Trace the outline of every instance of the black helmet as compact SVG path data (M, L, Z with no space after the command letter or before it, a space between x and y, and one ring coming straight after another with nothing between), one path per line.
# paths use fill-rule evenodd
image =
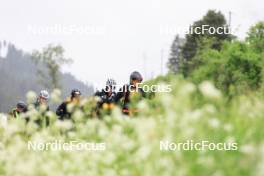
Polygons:
M22 109L22 110L24 113L27 109L27 104L22 101L19 101L16 106L18 107L16 108Z
M81 91L77 89L73 89L71 93L71 97L74 97L78 95L81 95Z
M131 73L130 77L130 81L133 80L137 80L141 82L143 81L143 77L142 76L138 71L135 71Z

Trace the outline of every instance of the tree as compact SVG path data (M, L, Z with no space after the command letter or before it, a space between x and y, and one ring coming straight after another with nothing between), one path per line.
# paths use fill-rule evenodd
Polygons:
M49 44L47 47L42 49L42 51L35 51L32 53L32 57L36 64L41 64L38 70L38 75L40 76L40 80L43 85L48 88L52 89L56 88L60 88L59 77L59 73L60 69L64 64L68 64L72 63L72 60L68 58L65 58L64 54L64 50L62 46ZM43 63L44 67L42 65Z
M200 20L195 22L194 23L190 28L190 32L185 36L186 40L186 41L182 47L183 64L184 64L182 73L186 76L188 76L192 71L194 69L199 66L193 63L192 60L196 54L199 49L203 49L204 45L203 46L204 43L208 44L206 41L210 40L211 45L210 48L220 50L222 45L223 41L229 40L230 41L233 37L229 32L229 28L226 22L226 20L224 16L221 12L216 12L213 10L209 10L205 16ZM216 33L212 34L211 35L209 31L204 31L204 33L200 34L193 32L193 28L194 29L198 27L203 28L201 27L205 25L208 25L216 29L220 27L225 28L227 28L226 33L220 34Z
M250 43L252 46L252 47L256 49L256 51L261 53L264 52L264 21L257 23L256 25L251 27L248 33L248 38L247 36L246 41Z
M198 83L204 80L210 80L214 82L216 86L222 90L229 95L240 94L244 93L250 90L256 90L261 87L262 81L262 64L260 58L260 54L256 53L248 44L244 42L235 41L231 43L229 42L224 43L221 50L219 51L215 49L206 49L201 52L198 57L202 60L202 64L197 69L193 71L191 77L194 81Z
M175 39L172 44L171 49L170 57L168 62L167 65L169 69L172 73L177 73L179 72L181 68L180 69L182 61L181 48L184 42L184 39L181 39L178 34L175 38Z

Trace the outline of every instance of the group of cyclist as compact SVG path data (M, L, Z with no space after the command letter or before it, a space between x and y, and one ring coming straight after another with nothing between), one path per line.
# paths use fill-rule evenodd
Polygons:
M100 116L101 112L106 110L110 112L113 107L120 104L123 113L127 115L131 115L137 112L136 108L132 108L132 104L131 101L133 97L138 97L138 99L143 99L146 95L142 88L138 86L143 80L142 75L137 71L133 71L130 76L130 82L122 87L118 90L116 90L116 83L114 79L108 79L105 86L102 90L98 91L94 94L94 97L98 97L97 105L96 106L95 111L98 116ZM61 120L67 119L71 119L71 113L67 107L69 104L78 105L81 99L82 94L80 90L74 88L71 92L70 98L60 104L56 110L57 118ZM47 90L41 90L36 101L33 105L37 111L41 106L46 108L45 111L49 111L49 107L48 102L50 96ZM10 114L15 118L19 118L21 114L27 112L28 108L27 104L21 101L17 103L16 108L13 109Z

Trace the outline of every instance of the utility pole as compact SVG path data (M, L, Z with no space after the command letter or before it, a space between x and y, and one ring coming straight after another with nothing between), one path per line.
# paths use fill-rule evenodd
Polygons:
M164 52L162 48L161 51L161 63L160 70L161 68L160 72L161 70L161 75L163 75L163 52Z
M147 57L145 52L143 52L143 64L144 76L146 80L147 78L147 68L146 67Z
M233 12L229 11L229 22L228 23L230 29L231 27L231 25L232 13Z

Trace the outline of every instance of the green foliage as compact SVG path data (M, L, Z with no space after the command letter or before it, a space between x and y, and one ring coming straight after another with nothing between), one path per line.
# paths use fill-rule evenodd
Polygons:
M182 65L180 65L184 62L182 61L183 59L181 52L181 48L184 43L184 39L181 39L178 34L175 38L171 47L171 51L169 60L167 64L168 68L169 68L170 72L175 73L180 73L182 69Z
M183 64L183 68L182 73L186 76L187 76L192 72L193 68L191 64L192 64L192 60L200 49L204 47L204 40L211 40L211 48L219 50L221 48L223 41L230 41L233 37L229 34L222 34L214 33L216 34L211 34L207 31L203 34L198 34L194 32L192 33L186 34L185 38L186 40L185 44L182 47ZM194 28L198 27L202 27L204 25L209 25L210 27L214 27L215 29L219 27L224 27L228 29L229 32L229 28L227 24L224 16L221 12L217 12L213 10L209 10L205 16L200 20L196 21L190 28L194 29Z
M213 35L208 33L202 34L187 34L185 43L181 47L179 44L179 38L176 37L171 49L171 57L168 65L171 72L174 73L179 73L183 75L188 79L193 81L196 83L200 83L205 80L209 80L213 81L215 85L231 98L232 96L263 90L264 88L263 80L264 76L263 72L264 66L264 22L260 22L250 28L248 35L245 41L236 41L233 36L229 34L217 34ZM203 19L195 22L193 27L201 26L207 24L216 28L222 26L226 26L226 21L221 12L210 11L203 17ZM177 67L177 72L175 70Z
M248 41L256 51L261 53L264 52L264 22L262 21L263 22L259 22L255 25L251 27L248 33L248 37L247 37L246 41Z
M241 176L254 175L262 176L264 163L263 142L264 131L263 127L264 119L264 101L258 97L244 96L237 96L228 104L224 101L225 97L210 82L203 82L197 86L172 75L167 77L161 77L153 81L171 85L173 90L169 93L159 93L150 101L142 101L137 105L141 111L136 118L128 118L122 115L119 109L114 109L113 113L100 120L93 118L86 112L92 104L89 99L82 102L86 110L77 109L73 114L74 121L57 121L54 113L50 112L46 114L51 120L50 126L46 128L39 127L31 120L27 125L23 119L9 119L6 123L2 118L6 115L1 114L0 133L0 175L11 176L42 176L73 175L77 176L90 175L142 175L146 176L159 175L186 175L190 176L219 175ZM97 151L35 150L28 150L28 141L35 142L52 142L56 140L67 142L71 141L105 143L107 148L102 151ZM213 143L238 143L238 150L220 151L200 150L192 150L160 151L160 141L167 141L177 143L184 142L191 139L195 142L207 140ZM34 119L40 115L33 109L26 114Z
M35 51L32 53L32 57L36 63L41 63L43 64L47 67L43 69L39 69L38 71L39 77L40 75L41 82L44 86L52 89L59 88L60 88L59 79L59 72L62 65L71 63L72 61L71 59L65 58L64 53L64 49L59 45L55 45L55 46L50 44L49 46L45 48L44 47L42 51ZM48 75L46 75L46 70L48 73Z
M201 66L196 69L192 74L192 79L196 82L200 82L206 79L211 80L215 83L218 88L231 95L238 93L240 94L245 93L252 90L257 90L261 86L262 82L262 64L260 55L254 52L251 46L242 42L233 42L231 43L225 43L220 51L211 49L207 49L202 51L196 58L201 62Z

